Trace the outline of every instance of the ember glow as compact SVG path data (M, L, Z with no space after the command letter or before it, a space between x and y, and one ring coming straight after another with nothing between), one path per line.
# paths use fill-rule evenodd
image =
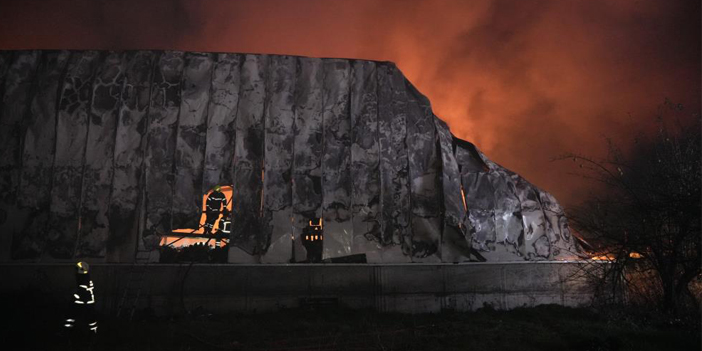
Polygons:
M24 1L3 1L0 5L0 49L170 49L194 51L244 52L369 59L393 61L430 101L436 114L447 121L455 135L473 142L494 160L520 174L569 206L590 191L580 178L566 176L577 165L549 160L566 152L586 153L596 157L605 155L604 135L628 145L636 134L655 128L653 113L666 97L694 112L700 109L700 1L557 1L449 1L365 0L343 1L126 1Z
M616 255L611 253L607 254L597 255L591 257L590 259L594 261L616 261L617 259ZM631 258L637 259L644 258L642 257L644 256L637 252L631 252L627 255Z

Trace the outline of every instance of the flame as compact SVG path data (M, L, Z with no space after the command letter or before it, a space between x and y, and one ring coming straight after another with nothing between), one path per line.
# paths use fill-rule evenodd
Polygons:
M607 261L611 262L616 261L616 255L609 253L611 254L597 255L593 256L592 255L591 260L596 261ZM644 256L637 252L631 251L628 255L628 257L636 259L644 258L642 257Z
M611 254L607 254L609 255L603 255L595 256L591 257L591 260L596 261L615 261L615 256Z
M461 186L460 190L461 192L463 205L466 212L468 211L467 207L467 203L464 189L462 185Z

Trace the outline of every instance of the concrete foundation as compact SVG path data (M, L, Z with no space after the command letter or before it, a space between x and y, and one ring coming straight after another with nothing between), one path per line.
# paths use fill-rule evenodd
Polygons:
M97 309L103 313L114 313L125 290L135 292L140 284L139 269L145 268L138 308L150 307L157 315L183 314L183 303L188 310L200 308L213 313L238 312L251 313L298 307L305 304L328 304L356 308L368 308L386 312L420 313L450 310L463 311L474 310L487 305L500 309L547 304L577 306L589 303L594 293L582 274L591 262L547 262L438 264L356 265L341 264L249 265L160 264L156 265L96 264L91 266L91 274L96 286ZM0 264L0 293L16 293L30 290L39 291L49 300L69 300L75 286L73 266L68 264Z

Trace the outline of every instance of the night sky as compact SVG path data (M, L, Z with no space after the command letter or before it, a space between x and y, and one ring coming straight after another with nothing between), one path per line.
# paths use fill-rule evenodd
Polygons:
M605 157L605 136L626 147L637 134L655 131L655 110L667 98L682 105L691 113L700 110L701 80L700 0L634 0L462 1L358 1L302 0L202 1L106 1L87 0L53 1L1 1L0 6L0 49L149 49L286 54L319 57L355 58L393 61L431 102L435 113L449 124L454 134L474 143L492 159L553 194L568 207L576 204L591 189L580 178L567 175L578 168L571 162L552 162L551 159L569 151L599 157Z

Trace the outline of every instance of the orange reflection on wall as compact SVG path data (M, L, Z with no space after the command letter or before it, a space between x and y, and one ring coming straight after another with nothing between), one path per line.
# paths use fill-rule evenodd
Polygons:
M465 193L463 186L461 186L460 191L461 191L462 199L463 204L465 212L466 211L468 211L467 207L467 203Z
M187 246L199 243L205 244L209 238L183 238L181 234L202 235L204 232L204 226L206 219L205 211L207 198L213 191L212 189L204 194L201 207L202 211L199 222L198 228L185 228L173 229L172 232L176 235L166 235L162 237L160 245L168 245L170 242L172 247L180 247ZM221 191L225 196L227 200L227 209L231 213L233 205L231 200L233 192L233 187L229 185L221 186ZM213 229L213 233L219 230L219 221L220 217L215 222ZM208 245L214 247L215 243L215 239L209 239ZM172 243L177 240L177 242Z

